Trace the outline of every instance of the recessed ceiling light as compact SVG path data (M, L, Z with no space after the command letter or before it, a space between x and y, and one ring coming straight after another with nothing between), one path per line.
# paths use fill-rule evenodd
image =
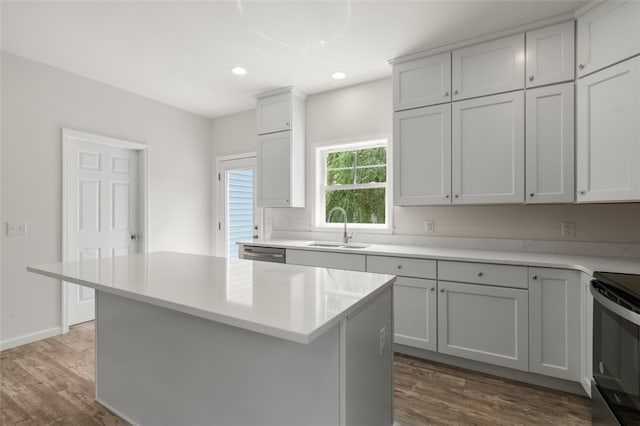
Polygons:
M346 78L346 73L339 71L331 74L331 77L336 80L341 80L345 78Z
M245 68L238 66L234 66L236 67L231 68L231 72L236 75L241 76L243 76L247 74L247 70Z

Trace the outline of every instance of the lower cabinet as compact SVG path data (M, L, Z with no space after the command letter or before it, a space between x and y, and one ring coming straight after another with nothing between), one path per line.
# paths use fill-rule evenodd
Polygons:
M497 365L527 371L528 365L528 290L456 282L438 281L438 352Z
M580 310L581 300L580 277L579 272L575 271L543 268L529 268L529 324L530 350L529 371L572 381L580 382Z
M398 277L394 285L394 331L395 335L394 342L397 343L433 351L437 351L437 303L436 290L437 284L435 280Z
M345 253L326 252L305 250L286 249L286 263L296 265L311 266L358 271L366 271L366 259L365 255Z

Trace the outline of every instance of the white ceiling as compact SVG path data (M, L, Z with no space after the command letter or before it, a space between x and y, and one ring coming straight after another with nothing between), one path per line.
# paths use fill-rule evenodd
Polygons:
M437 47L569 12L585 4L586 0L434 1L357 1L287 2L238 0L229 1L187 2L146 1L2 2L2 50L37 61L210 118L218 117L253 108L255 103L253 95L269 89L292 85L309 94L316 93L388 76L391 72L388 59L421 50ZM248 68L249 74L241 78L228 72L235 64ZM348 78L339 82L331 79L330 74L338 70L347 72Z

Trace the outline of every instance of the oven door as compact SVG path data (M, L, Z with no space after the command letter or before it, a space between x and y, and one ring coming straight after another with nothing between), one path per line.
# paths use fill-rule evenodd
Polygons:
M640 316L606 297L592 286L591 290L594 297L593 326L593 376L597 389L611 411L622 425L640 425Z

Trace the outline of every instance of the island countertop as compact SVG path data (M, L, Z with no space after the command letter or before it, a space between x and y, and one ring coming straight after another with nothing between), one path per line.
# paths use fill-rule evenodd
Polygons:
M266 335L300 343L310 343L325 332L372 301L393 283L395 276L369 273L240 260L230 260L218 257L170 252L160 252L91 260L87 260L26 267L28 271L124 297L170 309Z

